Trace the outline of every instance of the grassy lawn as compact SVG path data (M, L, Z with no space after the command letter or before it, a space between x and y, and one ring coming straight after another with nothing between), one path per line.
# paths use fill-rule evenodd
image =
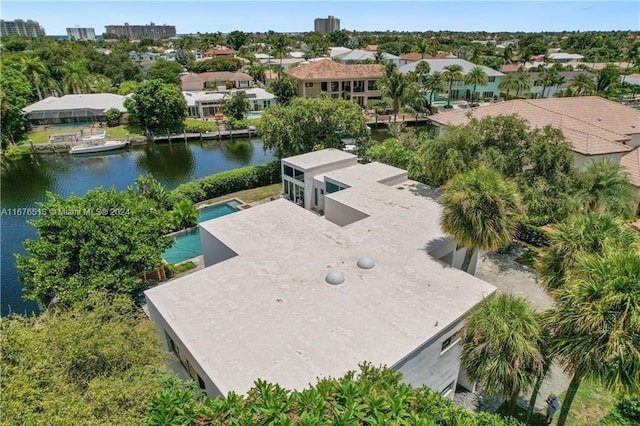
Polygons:
M76 127L78 128L56 129L50 129L42 131L28 133L22 143L26 143L30 140L35 144L41 144L48 143L51 135L56 134L63 134L76 133L81 131L83 127ZM110 138L126 138L128 134L130 137L143 136L143 131L139 126L131 125L119 125L121 126L102 128L98 130L106 130L106 136Z
M583 381L580 386L571 407L567 422L567 426L590 426L595 425L615 406L615 396L609 391L589 381ZM564 401L565 393L559 395L560 401Z
M199 204L211 204L231 198L238 198L246 203L250 203L258 201L278 195L282 192L282 184L280 183L270 185L252 189L240 191L212 199Z

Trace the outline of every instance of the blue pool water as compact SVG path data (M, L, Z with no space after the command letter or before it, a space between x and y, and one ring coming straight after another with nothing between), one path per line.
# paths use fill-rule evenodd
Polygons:
M175 242L173 246L166 250L163 254L163 258L169 263L179 263L198 256L202 254L202 249L200 240L199 227L195 227L174 236ZM205 207L200 210L200 215L197 222L200 223L236 212L238 207L241 203L235 200L224 203Z
M263 114L262 113L261 111L248 111L250 112L246 112L245 115L247 117L259 117Z

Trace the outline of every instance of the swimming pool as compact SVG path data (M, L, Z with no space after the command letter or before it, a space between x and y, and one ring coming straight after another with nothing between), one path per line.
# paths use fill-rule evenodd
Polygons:
M179 263L198 256L202 255L202 249L200 239L199 226L192 228L174 235L176 241L173 245L163 253L163 257L167 263ZM226 202L204 207L200 209L200 215L197 222L200 223L216 218L224 216L238 211L237 207L242 203L237 199Z
M86 122L82 123L76 123L60 124L52 125L52 129L62 130L63 129L68 129L77 128L79 129L85 127L92 127L94 123L90 122Z
M261 117L262 113L261 111L249 111L245 113L245 117Z

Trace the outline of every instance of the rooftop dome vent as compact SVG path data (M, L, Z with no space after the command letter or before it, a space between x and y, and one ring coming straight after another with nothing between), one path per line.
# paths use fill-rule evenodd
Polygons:
M333 285L337 285L341 284L345 281L345 277L343 273L339 271L335 270L332 270L334 271L330 271L326 276L325 279L327 283Z
M371 269L375 266L375 262L373 258L366 256L364 256L359 258L357 262L357 266L362 269L367 269L365 270Z

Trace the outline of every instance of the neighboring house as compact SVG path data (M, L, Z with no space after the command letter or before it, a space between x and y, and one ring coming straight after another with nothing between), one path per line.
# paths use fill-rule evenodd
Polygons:
M266 71L265 69L265 84L267 84L272 81L278 79L278 73L272 70L267 69Z
M376 53L371 51L359 49L355 49L347 52L336 56L333 58L343 64L355 64L365 62L374 62ZM393 63L397 66L401 65L400 64L400 57L389 53L384 52L382 55L385 60Z
M336 57L336 56L344 54L350 52L352 49L347 48L343 47L330 47L329 50L329 56L332 58Z
M306 61L302 58L285 58L281 59L275 58L268 58L266 59L260 59L260 63L263 65L281 65L285 70L290 68L295 65L301 64Z
M632 183L640 190L640 165L637 160L640 143L640 111L600 97L592 96L574 97L507 101L475 109L471 113L476 119L492 116L516 114L528 121L531 126L539 128L550 125L561 130L571 145L576 167L583 170L590 161L601 161L607 159L625 166L632 179ZM437 135L442 133L448 125L460 125L468 123L470 118L468 110L454 110L429 116L429 120L437 126Z
M581 65L587 68L598 71L604 68L609 65L613 65L617 67L622 70L625 70L633 66L633 64L626 62L577 62L575 63L568 64L576 68Z
M130 59L136 62L140 62L141 60L141 59L137 52L133 51L131 51L128 53L129 59Z
M352 100L364 107L371 100L381 99L382 95L375 83L384 75L384 66L377 64L367 64L345 65L336 62L330 59L322 59L297 67L288 69L284 72L298 82L298 95L306 98L319 96L321 92L325 92L334 98L341 97Z
M181 75L181 85L183 91L198 91L210 89L217 89L218 87L225 86L229 81L233 86L235 88L247 88L253 86L253 78L247 74L240 72L235 72L222 71L218 72L188 73Z
M416 67L419 62L424 61L430 65L431 73L436 71L440 72L444 72L446 66L457 64L463 67L463 74L467 73L477 65L462 59L421 59L421 60L404 65L399 68L400 72L404 74L411 72L415 72ZM487 73L489 83L485 86L480 86L476 87L476 91L482 99L492 99L498 96L500 92L498 87L503 74L500 72L485 66L479 65ZM468 98L473 90L473 85L466 85L463 80L452 81L451 92L451 99L454 100Z
M372 52L376 52L378 50L379 46L380 45L367 45L364 50L370 51Z
M497 288L459 269L465 254L438 225L442 210L432 189L407 178L406 171L378 163L359 165L356 157L338 150L330 149L282 159L283 191L308 202L316 205L322 197L323 217L282 198L199 224L205 268L145 291L148 312L167 348L174 352L196 382L212 397L246 393L258 378L300 391L324 376L340 377L365 360L403 373L403 381L417 387L425 385L451 399L458 384L473 389L460 367L460 333L470 309L495 292Z
M150 52L145 52L140 56L142 61L153 61L157 60L160 56L158 53Z
M36 124L53 124L82 123L102 121L106 121L106 111L112 108L125 112L124 102L128 97L115 94L101 93L99 94L90 94L68 95L60 97L49 97L28 106L23 109L31 123Z
M449 52L440 52L435 56L428 54L424 54L417 52L412 52L401 55L399 59L399 64L400 66L415 62L424 59L456 59L456 56Z
M556 62L563 63L567 63L580 62L584 57L583 55L567 53L565 52L557 52L548 54L550 59Z
M262 110L276 104L276 99L274 95L261 88L252 88L248 89L242 89L227 91L200 91L196 92L182 91L187 103L188 113L189 117L200 118L207 118L212 116L221 111L221 108L225 101L238 91L244 91L247 96L250 110L255 111Z
M530 89L530 92L537 98L543 97L542 90L544 89L544 98L552 98L559 92L567 90L570 83L577 75L584 74L591 75L585 71L561 71L557 73L565 80L560 84L544 88L543 83L540 80L541 73L537 72L532 72L531 75L533 81L533 85Z
M218 47L214 49L210 49L205 52L204 51L204 56L211 57L233 57L237 52L233 49L228 48L224 47Z

